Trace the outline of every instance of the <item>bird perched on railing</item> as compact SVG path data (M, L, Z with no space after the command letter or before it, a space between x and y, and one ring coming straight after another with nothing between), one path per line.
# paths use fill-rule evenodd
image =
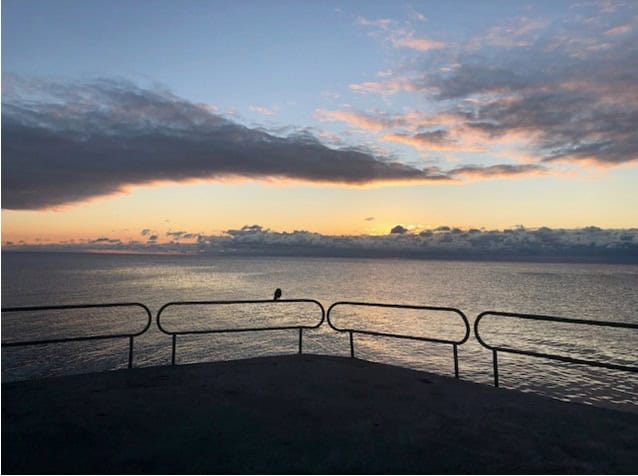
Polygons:
M274 293L274 295L273 300L277 300L281 298L282 294L282 290L279 288L277 288Z

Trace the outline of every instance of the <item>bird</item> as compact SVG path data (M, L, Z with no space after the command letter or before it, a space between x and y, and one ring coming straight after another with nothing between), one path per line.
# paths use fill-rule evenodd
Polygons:
M273 300L277 300L281 298L282 294L282 290L279 288L277 288L274 293L274 295Z

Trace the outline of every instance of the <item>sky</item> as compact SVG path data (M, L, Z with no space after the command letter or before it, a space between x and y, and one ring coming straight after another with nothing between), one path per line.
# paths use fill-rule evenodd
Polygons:
M241 241L300 250L312 243L322 248L402 250L419 254L427 247L475 250L553 248L556 254L576 245L581 253L612 248L631 255L638 251L638 3L631 1L334 2L240 1L3 1L2 14L2 249L182 251L239 250Z

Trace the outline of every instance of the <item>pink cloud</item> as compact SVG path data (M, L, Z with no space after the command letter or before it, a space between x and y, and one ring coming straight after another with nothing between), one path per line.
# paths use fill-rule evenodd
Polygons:
M274 115L274 111L265 107L259 106L250 105L249 108L251 111L256 112L260 114L270 116Z
M370 26L385 29L389 28L393 24L393 20L386 18L379 19L375 20L368 19L363 17L356 17L355 24L363 26Z
M528 46L533 43L534 39L538 32L548 25L548 21L525 17L519 17L504 22L498 26L490 28L480 35L469 40L465 45L465 49L472 51L478 50L487 45L502 48L512 48Z
M340 110L332 111L317 109L315 112L315 117L322 121L335 121L348 123L362 129L368 129L378 131L389 127L386 121L382 119L355 112L345 111Z
M626 25L620 25L610 29L605 32L606 35L620 35L628 33L632 31L632 26L628 24L624 24Z
M421 51L426 51L434 49L440 49L446 46L443 42L426 38L419 38L411 35L392 37L391 39L393 46L400 48L406 48Z

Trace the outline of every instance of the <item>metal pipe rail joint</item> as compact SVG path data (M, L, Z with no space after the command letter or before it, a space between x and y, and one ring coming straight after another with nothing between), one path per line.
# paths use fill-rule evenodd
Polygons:
M452 345L453 350L454 368L455 378L459 379L458 350L458 346L466 342L470 335L470 327L468 319L463 312L456 308L412 305L362 302L341 301L333 303L328 309L327 314L327 321L330 327L334 330L341 333L349 332L351 357L354 358L354 333L369 335L422 341L447 344ZM330 317L331 311L338 306L360 306L402 309L425 310L447 312L455 313L460 316L463 321L465 328L465 334L462 339L458 340L441 339L389 333L365 330L366 329L347 329L337 327L332 321Z
M299 331L298 349L298 353L302 354L303 329L315 329L320 327L324 321L325 317L325 310L322 304L318 301L311 299L281 299L277 300L227 300L205 301L186 301L170 302L162 306L158 311L156 320L159 330L163 333L172 336L172 343L171 364L175 366L177 335L190 335L224 333L254 332L261 331L290 330L294 329ZM312 303L319 307L321 311L321 319L317 324L313 325L275 326L269 327L247 328L219 329L182 331L171 331L162 326L161 321L161 315L168 307L188 306L225 305L262 304L267 304L265 303L278 305L294 303Z
M550 354L507 347L494 346L485 342L481 336L479 330L479 324L482 319L487 316L497 316L528 320L554 322L573 324L579 324L591 326L621 328L637 330L638 324L625 323L621 322L608 322L591 320L567 318L552 316L516 313L492 311L485 311L478 315L474 323L474 333L479 343L484 347L492 351L493 361L494 385L499 388L498 356L497 353L500 352L543 358L565 362L609 369L638 373L638 367L570 357L557 354Z
M60 338L24 341L2 342L2 347L13 347L41 345L61 343L124 338L129 338L129 349L128 368L132 368L133 364L133 360L134 338L143 334L150 328L152 321L152 313L146 305L139 303L106 303L104 304L86 304L47 306L16 307L2 308L0 312L28 312L79 309L112 308L135 307L141 308L146 312L147 320L145 327L141 331L133 333L126 333L106 334Z

